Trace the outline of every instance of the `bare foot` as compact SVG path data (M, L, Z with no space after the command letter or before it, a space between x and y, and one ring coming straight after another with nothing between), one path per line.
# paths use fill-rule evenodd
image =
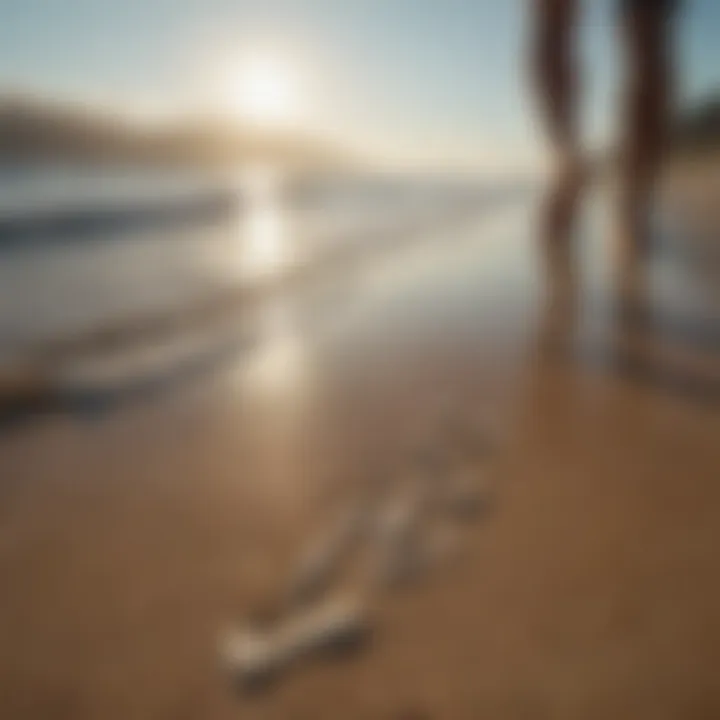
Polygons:
M632 308L633 315L645 303L647 292L647 273L652 245L650 222L650 204L647 199L647 194L628 186L620 187L615 219L613 240L615 261L616 289L621 306L627 311Z
M650 203L647 198L648 192L640 192L630 188L620 188L617 204L616 225L616 241L618 245L618 252L630 261L641 261L645 259L651 250Z
M647 279L647 261L646 244L642 226L636 224L635 219L630 218L623 213L617 213L612 241L614 253L613 271L614 277L614 293L613 302L616 321L619 323L619 329L626 329L638 323L645 315L648 296Z

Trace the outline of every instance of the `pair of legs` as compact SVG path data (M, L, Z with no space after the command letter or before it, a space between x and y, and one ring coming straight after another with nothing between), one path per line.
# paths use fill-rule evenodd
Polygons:
M619 25L626 74L622 119L623 134L619 146L619 188L617 214L620 248L623 253L637 255L644 242L654 186L664 149L669 115L671 78L671 26L677 0L621 0L619 8ZM579 76L574 42L579 0L532 0L535 12L533 53L534 77L539 93L544 120L556 157L555 177L544 208L543 233L549 253L563 252L571 231L585 172L578 126L578 106Z

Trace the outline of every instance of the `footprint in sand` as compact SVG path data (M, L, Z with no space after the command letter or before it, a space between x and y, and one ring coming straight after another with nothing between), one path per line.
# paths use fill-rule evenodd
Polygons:
M455 420L445 419L438 442L424 446L410 462L411 475L385 488L386 496L351 505L318 537L313 539L302 553L291 578L283 610L273 622L260 626L251 623L246 628L227 632L221 640L221 653L225 666L246 691L266 688L299 662L322 656L354 653L365 647L373 629L368 605L380 593L417 581L461 545L460 525L486 517L495 504L495 492L486 463L494 449L485 436ZM327 598L330 591L358 562L356 551L366 545L371 561L360 569L360 583L348 594Z

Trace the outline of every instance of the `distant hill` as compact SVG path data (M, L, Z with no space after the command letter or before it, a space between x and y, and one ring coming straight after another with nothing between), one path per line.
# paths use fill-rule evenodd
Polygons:
M76 106L46 102L26 97L0 96L0 162L68 161L98 163L156 165L178 164L229 165L253 159L276 161L295 166L325 167L343 164L344 158L340 152L315 139L298 135L257 132L215 119L187 120L161 126L145 126Z
M144 165L176 165L231 166L245 161L258 160L273 161L296 167L324 169L342 167L352 162L349 155L315 138L295 134L263 133L215 118L187 119L158 126L144 125L80 106L15 95L0 96L0 163L52 162L57 161ZM720 149L720 90L682 114L674 128L673 145L680 153Z

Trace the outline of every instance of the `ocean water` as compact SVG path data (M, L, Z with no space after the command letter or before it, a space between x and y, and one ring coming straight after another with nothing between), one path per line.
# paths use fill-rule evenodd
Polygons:
M51 228L30 241L0 242L0 358L17 355L42 344L88 333L111 324L130 323L152 313L179 311L231 288L278 280L300 265L312 265L344 245L393 241L393 235L410 226L421 225L442 213L490 198L490 189L474 180L408 177L328 176L288 176L268 168L251 168L231 174L202 176L192 173L142 173L130 170L112 172L82 169L44 168L31 171L3 170L0 174L0 219L11 217L31 219L45 213L90 212L99 207L123 207L128 211L147 202L180 202L211 190L237 196L237 204L215 216L126 228L106 227L97 222L75 237L72 232L54 233Z

